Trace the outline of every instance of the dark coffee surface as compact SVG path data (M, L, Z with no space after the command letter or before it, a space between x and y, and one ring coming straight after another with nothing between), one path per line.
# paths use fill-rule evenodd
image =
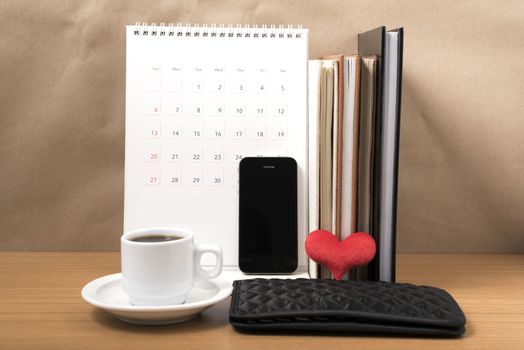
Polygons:
M137 237L129 240L136 242L151 243L160 242L164 242L178 240L182 238L184 238L183 237L172 235L164 235L158 234L160 235L152 235Z

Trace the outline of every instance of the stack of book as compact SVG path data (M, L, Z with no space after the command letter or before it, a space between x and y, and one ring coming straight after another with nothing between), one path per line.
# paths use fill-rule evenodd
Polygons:
M353 279L395 281L396 208L402 72L403 28L386 31L385 26L358 35L358 55L350 56L337 55L309 61L309 231L320 229L332 232L340 239L344 239L354 232L367 232L373 236L377 245L377 256L368 266L351 272L346 278ZM331 278L329 271L311 261L309 265L310 276L314 278Z

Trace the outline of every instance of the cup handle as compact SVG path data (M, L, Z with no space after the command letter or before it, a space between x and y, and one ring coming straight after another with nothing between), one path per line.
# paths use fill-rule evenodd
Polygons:
M198 245L195 247L194 258L194 264L195 268L194 272L195 276L195 280L199 281L211 279L216 277L220 274L222 270L223 260L222 251L219 246L211 245ZM200 264L201 256L205 253L211 253L215 255L216 259L216 264L214 268L210 270L204 270Z

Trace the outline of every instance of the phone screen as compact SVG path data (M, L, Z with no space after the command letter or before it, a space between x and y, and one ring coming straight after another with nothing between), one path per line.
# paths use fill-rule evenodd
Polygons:
M280 158L246 158L241 161L240 166L239 209L239 266L241 271L249 273L289 273L295 271L297 267L297 168L295 160L291 158L278 157Z

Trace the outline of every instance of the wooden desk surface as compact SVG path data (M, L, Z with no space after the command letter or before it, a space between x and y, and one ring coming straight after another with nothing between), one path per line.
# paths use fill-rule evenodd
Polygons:
M454 296L465 312L467 319L467 330L464 336L458 339L428 339L404 337L381 337L326 335L251 335L238 333L228 323L228 300L216 305L202 314L200 318L182 324L165 326L140 326L127 324L81 300L80 291L84 284L98 277L119 271L119 253L22 253L2 252L0 256L0 349L111 349L115 348L134 349L272 349L408 349L524 349L524 255L400 255L398 261L398 281L432 285L446 289Z

